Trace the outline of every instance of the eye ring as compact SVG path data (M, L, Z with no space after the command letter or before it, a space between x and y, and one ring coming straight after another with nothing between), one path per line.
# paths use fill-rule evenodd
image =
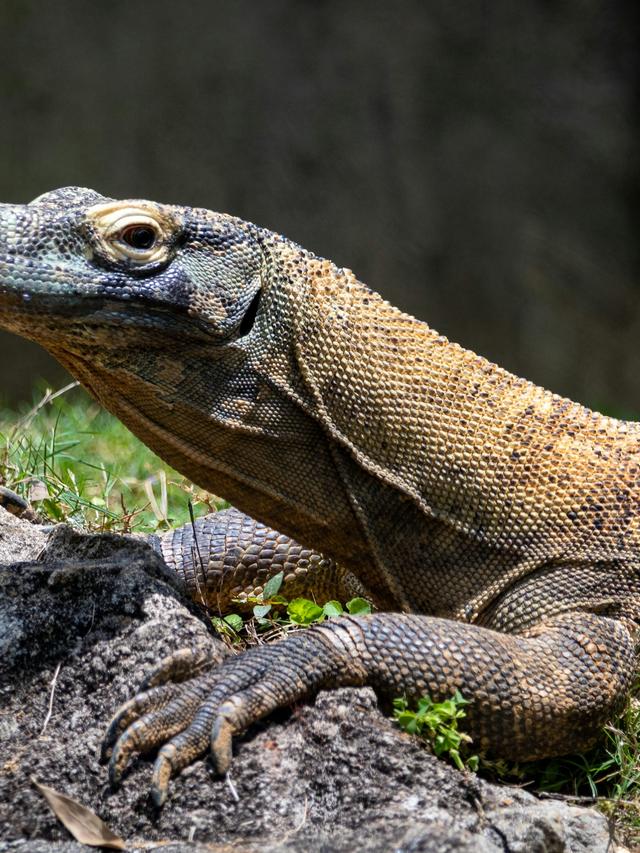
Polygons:
M147 252L153 249L159 238L158 230L147 222L141 222L128 225L119 232L118 239L132 249L143 252Z
M145 267L150 264L159 264L171 258L178 228L178 224L170 212L148 202L111 202L88 209L87 216L91 238L95 244L96 251L103 254L106 259L118 262L126 262L129 267Z

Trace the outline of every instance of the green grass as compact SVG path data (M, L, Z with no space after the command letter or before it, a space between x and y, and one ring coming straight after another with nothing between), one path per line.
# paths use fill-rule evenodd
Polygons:
M225 502L193 486L140 443L128 430L75 387L60 393L38 392L32 405L16 410L0 410L0 482L29 499L41 518L55 522L63 521L94 531L151 531L188 522L190 501L196 515L223 507ZM640 847L640 700L632 698L620 718L606 728L601 745L587 753L518 766L501 762L480 761L481 775L550 795L594 803L612 818L619 838L631 848ZM438 720L434 736L447 734L446 751L450 751L455 720ZM422 715L430 725L433 707L426 705L407 715L408 708L395 709L409 720ZM307 620L326 618L321 608L308 601L318 611ZM234 614L237 625L227 625L235 636L243 619ZM253 602L264 609L272 599ZM259 610L257 615L264 621L267 614ZM292 622L308 618L306 612Z
M0 482L29 500L42 518L55 522L63 521L94 531L152 531L180 525L188 521L190 501L196 516L227 505L223 501L197 488L163 462L139 441L117 420L103 410L78 388L70 387L62 393L38 392L32 405L14 411L4 408L0 413Z

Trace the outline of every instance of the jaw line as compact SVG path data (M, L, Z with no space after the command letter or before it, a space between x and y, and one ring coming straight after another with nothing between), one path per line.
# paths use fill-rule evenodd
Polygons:
M150 300L134 299L119 299L114 296L75 296L71 299L64 294L52 292L39 292L25 289L20 292L0 284L0 316L15 314L35 321L46 315L48 323L57 318L63 322L77 319L84 325L95 325L106 328L136 327L150 332L154 327L165 335L216 345L221 345L230 341L229 335L215 334L206 322L191 314L187 308L180 306L169 306Z

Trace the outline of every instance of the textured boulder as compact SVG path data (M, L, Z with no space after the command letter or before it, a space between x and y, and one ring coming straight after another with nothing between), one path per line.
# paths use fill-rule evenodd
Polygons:
M129 696L154 662L178 647L210 641L206 618L182 597L166 568L142 542L114 536L87 536L59 527L51 534L0 512L0 849L30 852L87 850L72 840L29 781L31 776L92 808L135 850L137 844L165 841L162 850L325 851L449 851L606 851L611 843L606 819L594 810L539 799L521 790L491 785L471 774L463 774L432 756L418 740L402 733L381 713L371 690L339 690L321 694L315 702L281 714L239 739L230 778L217 778L206 761L196 763L173 782L166 806L157 813L146 796L151 767L148 758L134 762L120 790L112 792L98 757L101 736L112 711Z

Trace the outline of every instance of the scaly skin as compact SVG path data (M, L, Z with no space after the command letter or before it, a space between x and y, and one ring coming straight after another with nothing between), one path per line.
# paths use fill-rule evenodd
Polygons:
M640 429L638 425L605 417L513 376L390 306L346 271L271 232L226 215L144 201L111 201L89 190L69 188L46 194L28 205L0 205L0 324L45 346L110 410L155 451L199 485L223 495L243 511L200 523L206 568L198 575L183 531L156 545L184 578L194 597L219 606L284 567L291 589L310 589L316 569L322 597L361 584L382 611L368 617L335 619L271 645L221 660L207 650L187 650L160 664L143 691L115 715L105 741L113 781L119 778L131 753L160 747L151 786L156 803L164 801L170 776L210 750L220 772L229 766L232 736L275 708L336 685L372 684L380 694L445 698L458 688L469 701L468 730L480 750L514 759L538 758L587 747L624 699L635 667L634 640L640 604L639 524Z
M158 535L149 536L148 541L165 562L179 577L189 595L198 602L218 613L251 609L252 605L243 604L249 597L261 593L267 579L283 571L282 591L288 600L301 596L313 596L322 603L331 599L346 600L360 595L375 601L375 593L365 588L355 575L332 560L234 509L229 509L200 518L180 528Z

